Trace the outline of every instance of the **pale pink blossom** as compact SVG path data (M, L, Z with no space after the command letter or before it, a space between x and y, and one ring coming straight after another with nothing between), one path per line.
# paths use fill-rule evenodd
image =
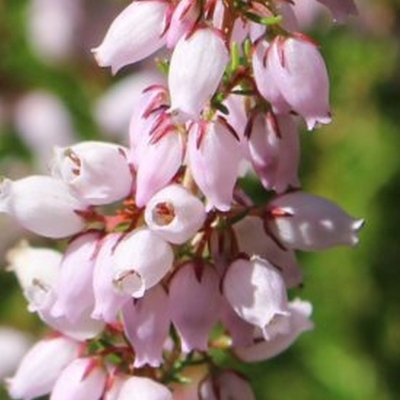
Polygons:
M113 279L114 250L122 235L121 233L112 233L105 236L99 243L93 273L93 289L95 301L94 309L91 316L95 319L103 320L108 323L112 323L117 321L117 313L128 300L131 297L127 294L116 291L114 286Z
M335 20L338 22L344 22L345 18L351 15L357 15L358 11L354 0L317 0L322 4L329 8L333 15Z
M255 400L255 396L249 382L242 376L238 373L231 370L225 370L220 373L218 373L214 376L209 376L201 382L199 388L200 400Z
M78 358L71 362L61 373L55 384L51 393L50 400L100 400L104 391L106 382L106 372L97 359L88 357L89 358Z
M76 211L84 211L88 206L74 197L69 193L68 186L62 182L52 177L39 175L34 175L14 181L5 178L0 184L0 212L4 212L15 218L20 225L29 230L39 235L54 238L60 238L70 236L82 230L86 226L83 218L78 215Z
M275 38L268 53L268 59L267 63L270 68L271 77L273 78L274 84L285 100L291 107L295 111L301 115L306 121L308 130L312 130L317 124L326 124L331 122L331 115L329 101L329 78L325 63L315 43L305 36L298 34L288 38L280 36Z
M207 198L207 210L212 209L214 207L221 211L228 211L231 207L234 187L238 176L240 163L242 159L242 153L239 141L228 127L218 119L210 122L194 123L191 127L189 132L188 147L188 160L191 172L196 183Z
M278 115L276 116L271 113L264 114L258 114L255 118L252 124L252 128L249 134L248 143L250 158L254 168L264 187L269 190L274 189L277 193L281 193L291 188L299 188L300 184L298 176L298 169L300 158L300 151L299 136L296 125L291 116L287 115Z
M0 380L2 380L15 372L21 360L27 352L31 345L32 341L32 337L28 334L20 330L10 327L4 326L0 326L0 352L1 356L0 361Z
M295 252L291 249L285 249L278 245L274 239L269 236L265 230L264 223L261 218L253 216L247 216L233 225L233 228L240 251L245 253L250 257L255 255L267 260L280 271L287 287L299 286L303 280L301 268L296 258Z
M171 100L171 109L184 118L191 118L198 119L203 108L210 99L217 89L223 75L227 63L229 59L229 54L221 35L217 32L208 28L200 28L188 37L182 37L178 42L172 54L168 78L168 83Z
M358 244L358 238L357 233L364 223L363 219L355 219L350 216L336 204L324 198L306 193L298 191L279 196L268 205L269 215L267 222L269 228L274 236L287 248L309 251L321 250L335 246L344 245L352 246Z
M51 165L52 176L60 179L67 184L71 192L75 197L88 204L97 205L109 204L127 197L131 191L133 182L130 168L128 164L127 155L127 150L121 146L111 143L96 141L84 141L69 147L56 147Z
M213 267L207 264L196 263L192 262L182 266L174 275L170 283L169 292L171 319L179 333L182 343L182 352L187 353L194 349L204 351L208 350L208 338L211 330L219 318L219 304L220 300L219 283L219 278Z
M194 236L203 224L206 214L204 206L202 202L185 188L177 184L173 184L164 188L155 194L149 201L146 206L145 213L145 219L147 226L165 240L175 244L182 244Z
M60 336L53 338L45 339L38 342L28 351L22 360L14 376L7 380L7 387L9 395L14 399L19 399L28 400L48 394L52 390L55 383L59 376L68 364L77 357L79 353L80 343L65 337Z
M111 66L112 72L115 73L123 67L127 65L140 61L160 49L166 43L166 36L162 35L165 28L165 18L168 5L167 1L149 0L143 1L134 1L123 10L111 24L107 33L101 44L96 48L92 50L98 63L102 67L106 67Z
M134 376L126 380L122 387L117 400L173 400L172 394L168 388L162 384L155 381L151 379L144 377Z
M267 261L259 257L254 256L249 260L239 259L235 261L229 266L224 278L222 286L224 295L238 315L246 321L258 327L262 330L264 337L268 340L281 332L286 332L289 315L286 287L280 273Z
M15 273L24 295L28 303L28 309L31 311L36 311L46 306L51 301L53 288L58 283L60 271L60 267L62 258L62 253L52 249L46 248L37 248L31 247L27 242L23 241L7 252L6 257L8 264L7 269Z
M54 317L64 316L73 322L77 321L78 319L85 310L93 308L95 299L92 286L94 265L96 252L99 239L99 233L95 232L89 232L73 240L69 245L63 257L60 267L60 274L58 282L55 288L57 298L52 308L51 312Z
M170 315L168 297L164 289L160 284L147 291L143 297L139 299L133 299L126 303L122 310L124 329L125 333L133 347L135 352L134 368L140 368L147 364L153 367L159 367L163 361L163 346L168 336L170 324Z
M173 48L179 40L181 38L189 34L194 27L196 21L199 16L200 11L198 3L196 0L181 0L177 5L174 10L172 14L167 33L167 48Z
M172 266L174 257L173 252L169 244L162 239L157 234L146 228L139 228L123 237L116 247L114 252L113 275L113 282L116 290L122 293L128 294L135 298L139 298L143 296L145 291L156 285L166 274Z
M252 64L255 82L258 90L263 97L271 103L272 108L275 113L288 113L290 110L290 106L279 89L276 76L274 76L274 71L271 65L271 47L270 43L260 38L255 44L252 57Z
M289 327L286 333L279 334L270 340L256 340L253 345L245 347L239 347L234 349L234 354L241 360L245 362L257 362L266 360L276 356L284 351L291 346L301 333L313 329L313 324L309 318L312 311L312 307L310 303L303 301L297 299L289 303L290 316L289 319Z

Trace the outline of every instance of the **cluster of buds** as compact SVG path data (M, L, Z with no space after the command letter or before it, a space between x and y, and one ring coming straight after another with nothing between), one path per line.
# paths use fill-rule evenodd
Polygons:
M302 275L295 251L316 251L340 245L355 245L362 220L354 219L331 201L302 191L298 173L300 154L298 123L304 120L308 130L331 121L328 74L322 57L314 41L299 32L290 1L135 0L113 21L101 45L93 51L100 66L110 66L114 73L129 64L140 61L166 46L172 53L169 59L157 61L168 76L168 85L152 84L143 92L130 121L129 147L103 142L83 142L55 150L48 175L36 175L14 181L6 179L0 183L0 210L11 215L25 228L46 238L68 239L64 253L48 248L31 248L25 241L8 252L9 268L15 272L31 310L56 332L35 345L26 355L14 377L7 380L11 398L28 400L50 393L51 400L120 400L133 399L165 400L182 398L176 384L184 381L186 369L195 365L202 374L190 399L206 400L223 399L251 400L255 397L246 379L237 372L219 367L209 351L214 348L229 352L244 362L264 361L286 350L302 332L312 329L310 302L290 298L289 290L302 284ZM242 171L254 172L270 199L266 204L255 203L241 188ZM352 0L322 1L337 19L355 11Z

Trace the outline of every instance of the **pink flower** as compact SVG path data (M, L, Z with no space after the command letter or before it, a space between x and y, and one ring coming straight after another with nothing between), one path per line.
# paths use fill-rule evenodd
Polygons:
M272 43L267 62L276 87L291 108L305 118L309 130L313 129L317 123L326 124L331 121L331 116L329 102L329 78L324 61L315 44L309 39L302 35L298 34L288 38L280 36L276 37Z
M289 326L287 331L276 336L270 340L260 340L260 338L256 338L255 342L252 346L234 348L234 353L239 359L245 362L257 362L266 360L276 356L287 349L298 337L303 332L313 329L313 323L309 320L312 310L311 304L307 302L299 300L293 300L289 305L290 316L289 319Z
M169 291L171 319L178 331L182 341L182 352L187 353L194 349L204 351L208 349L208 338L212 328L218 320L219 316L219 304L220 300L219 283L219 278L214 269L209 264L202 264L188 263L180 268L173 277L170 284Z
M139 228L123 237L116 247L113 255L114 261L112 266L113 270L113 282L117 291L130 295L135 298L139 298L143 296L145 291L156 285L166 274L172 266L174 257L171 247L155 233L146 228Z
M0 212L5 212L13 217L25 228L39 235L54 238L61 238L70 236L83 230L85 222L75 211L83 211L87 208L86 204L73 197L69 192L68 186L62 182L52 177L37 175L33 175L16 181L12 181L8 179L3 180L0 184Z
M78 356L80 343L61 336L59 337L42 340L35 344L26 354L22 360L15 375L7 381L7 386L9 394L13 399L21 399L28 400L48 394L52 390L55 383L59 376L68 364Z
M147 226L165 240L172 243L178 244L182 244L194 236L202 226L205 219L206 215L203 203L195 196L182 186L174 184L164 188L155 194L149 201L146 206L145 213L145 219Z
M55 148L54 155L52 162L52 175L60 179L67 184L74 196L87 204L98 205L109 204L127 197L131 191L132 187L132 176L127 159L127 150L121 146L111 143L91 141L86 141L64 148Z
M221 373L214 376L209 376L201 382L199 388L200 400L255 400L255 396L249 382L244 377L233 371L229 370L226 370Z
M105 389L106 379L106 371L100 366L95 358L77 358L68 365L61 373L55 384L50 396L50 400L100 400Z
M142 377L138 377L134 376L126 380L122 387L117 400L173 400L172 394L168 388L160 383L148 378Z
M229 58L229 54L224 42L220 34L213 30L208 28L199 28L193 34L188 37L182 37L177 44L171 57L168 79L168 83L171 100L171 109L185 118L189 118L198 119L201 111L205 105L207 101L209 101L219 85Z
M165 44L166 38L162 34L165 27L165 17L168 6L167 1L149 0L144 1L134 1L122 11L112 23L102 43L96 48L92 50L98 63L102 67L106 67L110 66L114 74L124 66L140 61L153 53L159 49Z
M92 285L95 256L99 238L99 234L95 232L90 232L78 237L70 243L64 255L60 268L60 275L58 283L55 288L57 298L52 308L51 314L55 317L65 316L69 320L73 322L77 321L84 311L88 309L92 309L94 305L94 295Z
M157 285L146 292L142 298L135 300L133 299L125 304L122 311L125 333L133 347L135 352L134 368L140 368L147 364L153 367L159 367L163 361L162 355L164 342L166 341L169 332L170 322L170 315L168 298L167 294L161 285Z
M268 206L270 216L268 217L267 224L273 235L287 248L308 251L312 251L321 250L335 246L342 245L347 245L352 246L358 243L357 233L364 223L363 219L357 219L350 217L347 213L334 203L324 198L298 191L286 194L275 199Z
M316 0L318 1L330 9L336 21L343 22L346 17L350 15L357 15L358 13L356 5L353 0Z
M289 314L286 287L278 270L265 260L254 256L250 261L241 259L234 261L229 267L223 280L223 293L226 298L239 316L246 321L258 327L262 330L264 337L268 340L281 332L285 332L287 328Z
M188 159L191 172L196 183L207 198L207 208L208 210L214 207L221 211L228 211L231 207L233 192L239 170L239 165L242 158L242 152L239 140L234 135L232 132L221 120L217 120L208 122L195 123L190 127L188 142Z

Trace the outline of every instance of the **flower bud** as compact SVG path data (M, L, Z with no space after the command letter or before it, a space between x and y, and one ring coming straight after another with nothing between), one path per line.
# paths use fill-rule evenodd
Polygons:
M180 113L186 117L197 119L206 102L210 100L218 87L229 59L229 53L221 36L217 31L207 28L199 28L193 34L188 37L182 37L178 42L172 54L168 78L168 83L171 99L171 109Z
M173 184L161 190L154 195L146 205L145 214L145 219L147 226L165 240L175 244L182 244L194 236L204 223L206 214L203 203L195 196L182 186L177 184Z
M118 244L114 251L113 280L116 290L122 293L128 294L135 298L141 298L146 290L156 285L166 274L173 264L174 255L170 245L150 230L145 228L140 228L126 235Z
M173 400L172 394L168 388L162 384L155 381L151 379L144 377L140 377L134 376L126 380L122 387L117 400Z
M14 376L7 381L7 386L9 394L13 399L21 399L28 400L48 394L52 389L60 374L69 363L78 356L80 343L61 336L59 337L42 340L35 344L26 354L22 360L17 371Z
M93 358L78 358L71 362L62 372L57 380L51 393L50 400L99 400L104 392L106 381L106 372L101 366L97 365L98 361Z
M342 245L347 245L352 246L358 243L357 233L364 223L363 219L354 219L338 206L329 200L299 191L286 194L275 199L268 206L270 216L267 222L269 228L276 238L285 246L291 249L310 251L321 250L335 246Z
M142 60L161 48L167 39L162 35L165 25L165 16L168 6L168 2L155 0L146 0L144 1L134 1L122 11L112 23L102 43L96 48L92 50L98 63L102 67L106 67L110 66L114 74L120 69L125 66Z
M52 175L60 179L67 184L72 194L79 199L87 204L96 205L108 204L122 199L128 196L132 187L132 176L125 153L126 150L121 146L110 143L103 142L87 141L69 147L61 148L55 148L52 164Z
M297 338L300 334L313 328L313 323L309 320L312 310L311 304L307 302L299 300L293 300L289 305L290 314L289 321L289 327L286 333L279 334L270 340L263 340L261 341L257 339L253 345L245 347L239 347L234 349L234 354L241 360L245 362L256 362L263 361L276 356L287 349Z
M264 259L257 257L252 257L250 261L241 259L234 261L229 267L223 280L223 293L226 298L239 316L246 321L262 329L264 337L268 340L280 332L284 332L287 328L287 324L289 316L286 288L280 273L269 263Z
M125 333L133 347L135 352L134 368L140 368L147 364L153 367L159 367L163 361L162 355L163 351L163 346L168 335L170 324L170 314L167 294L161 285L157 285L146 292L142 298L130 301L125 304L122 311Z
M67 185L56 179L48 176L34 175L16 181L12 181L8 179L3 180L0 184L0 212L6 212L12 216L25 228L39 235L52 238L61 238L70 236L82 230L85 226L85 221L75 212L84 210L88 207L70 194Z
M179 333L182 341L182 352L187 353L194 349L202 351L206 351L208 347L208 338L211 330L219 318L219 306L220 302L219 281L219 277L213 268L207 264L200 264L188 263L180 268L175 274L170 282L169 293L171 318Z

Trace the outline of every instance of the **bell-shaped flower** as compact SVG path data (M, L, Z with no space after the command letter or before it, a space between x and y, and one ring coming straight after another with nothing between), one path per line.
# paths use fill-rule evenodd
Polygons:
M234 310L231 305L225 297L221 296L220 305L220 319L222 324L230 334L233 346L246 346L250 345L253 341L253 335L255 327L251 324L240 317Z
M268 61L275 84L282 95L291 108L305 118L308 129L312 130L318 123L323 124L331 123L331 116L329 102L329 79L324 60L318 50L317 46L309 39L306 36L297 35L287 38L280 36L276 37L272 43L271 48L268 54Z
M288 304L286 289L284 282L279 271L267 261L258 257L252 257L251 260L238 259L231 264L227 271L223 280L223 293L225 297L239 316L246 321L258 327L262 330L264 336L267 340L282 332L286 331L289 317Z
M280 90L277 84L271 64L270 58L271 48L270 43L262 39L261 39L256 42L253 52L252 59L252 64L255 82L258 90L263 97L270 102L273 110L276 114L288 113L290 110L290 106L285 99Z
M77 211L83 211L88 208L84 203L72 196L69 191L68 186L60 180L48 176L34 175L14 181L5 178L0 184L0 212L5 212L13 217L25 228L39 235L54 238L61 238L70 236L79 232L85 228L85 220L77 214Z
M255 396L249 382L242 376L232 370L225 370L214 376L209 376L200 383L199 390L200 400L255 400Z
M117 313L130 298L128 294L121 293L116 291L113 282L113 278L114 250L118 242L121 238L122 233L112 233L105 236L99 243L93 273L93 289L95 301L95 305L92 314L92 318L103 320L108 323L114 323L117 319Z
M142 399L151 400L174 400L171 391L164 385L149 378L143 377L134 376L126 380L122 387L117 400L144 400Z
M51 312L54 317L64 316L73 322L77 321L78 319L85 310L93 308L94 304L94 296L92 284L93 278L93 270L99 237L99 233L95 232L89 232L71 241L65 253L61 264L59 281L55 288L57 298Z
M142 298L138 299L133 299L125 304L122 310L124 330L126 335L133 347L135 352L135 358L133 366L139 368L147 364L153 367L159 367L163 361L162 355L164 344L169 332L170 322L170 314L167 294L161 285L157 285L146 292Z
M312 251L321 250L335 246L344 245L352 246L358 243L358 238L357 233L364 223L363 219L355 219L350 216L336 204L324 198L306 193L298 191L279 196L268 205L268 211L267 224L271 232L281 244L287 248L308 251Z
M194 349L202 351L206 351L208 347L208 337L213 327L219 318L220 291L219 290L219 277L212 266L208 264L203 264L187 263L177 271L170 282L169 293L171 318L181 338L182 344L182 352L187 353Z
M207 209L216 208L221 211L228 211L231 207L234 188L238 174L240 162L242 158L242 153L239 141L224 123L218 119L211 122L194 123L190 128L188 142L188 160L191 172L196 183L207 198Z
M261 218L253 216L247 216L235 224L233 227L240 253L245 253L250 257L255 255L263 258L279 269L288 288L300 285L303 281L301 268L296 258L295 252L290 249L285 249L278 245L274 239L266 233L264 224Z
M145 136L142 141L140 158L138 160L136 184L136 203L139 207L143 207L156 192L170 183L172 179L178 171L182 164L184 155L184 143L181 135L176 130L164 133L160 138L155 139L150 135Z
M239 347L233 349L235 355L241 360L245 362L257 362L266 360L276 356L284 351L293 344L300 334L306 331L313 329L313 324L309 319L313 308L309 302L303 301L297 299L289 303L290 316L289 319L289 328L287 332L276 336L270 340L260 340L260 338L254 338L256 339L253 345L245 347Z
M14 272L16 275L25 297L28 302L28 309L31 311L36 311L45 307L50 303L53 294L52 291L59 279L62 254L56 250L45 248L34 248L24 241L7 252L6 257L9 264L7 269Z
M211 98L217 89L223 76L224 71L229 59L229 53L222 37L218 31L208 28L199 28L192 33L189 37L182 37L178 42L172 54L168 78L168 83L171 100L171 109L183 117L198 119L201 111L205 105Z
M22 360L14 376L6 381L8 392L11 398L16 399L30 400L50 393L57 379L68 364L77 357L79 353L80 343L62 336L53 338L45 339L38 342L28 351Z
M103 396L103 400L117 400L119 399L119 395L124 384L130 377L130 376L123 373L119 373L118 371L113 371L111 376L110 374L106 385L106 390Z
M163 33L165 26L165 18L168 7L168 2L156 0L146 0L142 1L134 1L123 10L112 23L102 43L96 48L92 50L98 63L102 67L106 67L110 66L114 74L120 69L125 66L142 60L161 48L165 43L166 39Z
M248 143L250 158L254 168L264 187L269 190L274 189L277 193L281 193L290 188L296 188L300 187L298 175L298 168L300 156L300 152L299 137L296 125L290 115L280 115L276 116L271 113L267 113L266 115L258 114L253 122L251 131L249 133Z
M162 239L157 234L146 228L139 228L132 232L127 234L117 245L114 252L113 275L113 281L115 288L118 292L124 293L136 298L142 297L146 291L160 282L172 266L174 258L173 251L169 244Z
M193 237L202 226L206 216L204 205L199 199L182 186L177 184L173 184L164 188L155 194L149 201L146 206L144 215L147 226L165 240L175 244L181 244Z
M1 356L0 361L0 380L3 381L7 377L8 377L15 372L22 359L29 349L33 338L25 332L9 327L3 326L0 329L0 352Z
M52 163L52 175L66 183L74 196L87 204L98 205L109 204L127 197L131 191L132 187L132 176L126 156L127 151L121 146L111 143L91 141L85 141L66 148L55 148Z
M102 367L97 359L88 357L89 358L78 358L71 362L61 373L55 384L51 393L50 400L99 400L104 392L107 378L106 370Z
M91 318L92 308L84 309L76 320L72 321L64 316L54 317L52 314L52 307L56 299L54 291L51 291L52 298L48 306L37 311L40 319L55 330L58 331L71 338L79 341L83 341L94 338L96 336L104 329L105 323Z
M333 15L335 20L340 23L344 21L347 16L352 15L357 15L358 13L356 5L354 0L316 0L325 6L331 11Z
M197 20L200 14L200 9L198 4L196 0L181 0L177 5L173 11L171 18L169 22L169 26L168 30L166 34L167 38L167 44L166 42L168 48L173 48L176 44L183 36L187 36L194 27Z

